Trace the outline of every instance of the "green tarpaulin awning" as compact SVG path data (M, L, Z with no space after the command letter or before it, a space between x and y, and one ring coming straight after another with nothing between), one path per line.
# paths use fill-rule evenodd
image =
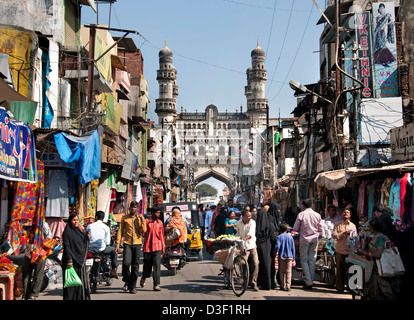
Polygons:
M4 79L0 79L0 105L4 106L8 110L12 112L15 119L22 122L33 124L35 116L37 106L37 102L35 102L21 94L8 85Z

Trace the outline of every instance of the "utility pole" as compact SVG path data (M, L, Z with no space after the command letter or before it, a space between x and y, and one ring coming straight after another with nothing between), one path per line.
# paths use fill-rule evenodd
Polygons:
M359 110L358 105L359 107L359 103L358 99L359 95L356 91L354 91L353 96L354 112L353 116L354 124L354 140L355 138L354 145L354 165L356 166L359 160L360 149L359 148ZM359 49L359 48L356 43L357 42L353 42L352 54L353 66L353 74L354 78L358 78L358 61L361 60L357 57L357 53ZM354 86L356 86L355 80L354 82Z
M89 28L90 28L89 41L89 55L88 76L88 95L86 109L87 114L89 114L91 110L93 93L94 65L95 44L96 34L96 25L90 25Z
M339 100L341 93L341 72L339 67L341 59L340 54L341 39L340 35L341 7L341 0L335 0L335 50L336 54L335 58L336 70L336 94L337 100L334 100L337 102L336 119L336 135L338 148L339 160L340 160L339 167L343 168L344 164L343 135L343 108L342 104ZM335 113L333 116L335 117Z

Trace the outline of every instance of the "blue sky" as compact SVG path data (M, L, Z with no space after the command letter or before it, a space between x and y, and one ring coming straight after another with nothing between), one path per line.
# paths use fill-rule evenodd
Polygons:
M246 70L251 64L251 51L255 48L259 37L259 44L266 52L265 66L267 73L266 96L269 100L270 117L278 117L280 111L282 117L289 117L295 106L296 100L288 84L292 78L304 84L316 82L319 78L319 38L324 25L316 25L321 15L312 0L138 0L119 0L112 5L110 27L138 31L147 41L136 35L130 35L144 56L144 77L149 81L150 109L150 119L158 121L155 112L155 101L158 97L158 84L155 71L159 68L158 53L167 38L167 45L173 52L173 64L177 71L177 84L180 88L177 103L179 110L182 106L190 112L203 111L210 104L216 105L220 111L234 111L241 106L246 110L246 100L243 89L247 85ZM82 6L82 24L96 23L96 14L90 7ZM99 3L99 23L108 25L109 20L109 4ZM315 0L321 8L325 9L325 0ZM122 36L124 33L112 32L112 36Z
M155 113L155 101L158 97L158 83L156 79L156 72L159 67L158 52L163 48L165 39L169 48L173 51L173 64L177 71L177 83L179 90L177 101L178 112L182 107L190 112L203 111L210 104L216 105L220 111L233 112L241 106L246 110L246 99L243 88L247 85L246 70L251 64L251 51L256 47L258 38L260 47L266 51L265 67L267 71L266 98L269 98L270 117L279 117L279 110L282 117L290 117L297 101L288 84L292 78L303 84L313 83L319 80L319 38L324 25L315 25L322 15L311 0L137 0L119 0L112 5L110 27L138 31L146 40L136 35L130 35L137 47L141 49L144 59L144 76L149 84L150 107L149 118L158 122L158 118ZM82 6L82 24L97 23L97 15L90 7ZM102 2L99 6L99 24L109 24L109 5ZM326 0L316 0L317 4L324 10ZM112 36L122 36L124 33L112 32Z

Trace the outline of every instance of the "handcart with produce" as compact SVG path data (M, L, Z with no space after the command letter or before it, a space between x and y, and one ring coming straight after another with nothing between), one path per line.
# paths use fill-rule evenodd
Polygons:
M239 296L243 295L247 288L249 279L249 268L248 263L245 257L245 250L244 241L238 237L229 235L223 235L216 238L205 239L206 247L206 251L210 254L216 254L218 261L224 266L219 275L224 275L224 280L226 288L231 287L235 295Z

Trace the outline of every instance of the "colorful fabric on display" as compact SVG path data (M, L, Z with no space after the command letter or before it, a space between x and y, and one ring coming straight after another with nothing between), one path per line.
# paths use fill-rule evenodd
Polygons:
M44 186L44 165L41 161L37 160L37 164L38 182L32 183L18 182L12 207L10 223L10 241L13 249L16 253L21 245L26 245L30 243L34 244L36 249L33 250L32 261L37 259L41 245L42 230L45 219Z
M393 213L393 218L400 218L400 180L402 180L398 178L394 182L391 187L390 193L389 204L388 206L392 209Z
M364 216L364 206L366 205L365 198L365 191L367 183L367 182L368 181L364 180L360 182L358 189L358 197L357 212L360 219L362 219Z
M407 188L408 180L411 179L410 173L406 173L400 181L400 214L399 218L402 218L405 211L405 199Z
M144 185L141 189L142 195L142 199L139 203L138 213L144 215L145 215L146 211L146 190Z

